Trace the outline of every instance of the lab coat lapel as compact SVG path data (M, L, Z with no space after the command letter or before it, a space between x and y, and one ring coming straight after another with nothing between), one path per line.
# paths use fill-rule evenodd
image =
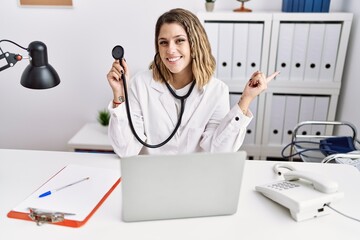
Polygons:
M192 93L190 95L185 102L185 108L182 121L182 125L186 124L194 113L199 105L205 90L206 86L199 90L197 86L195 86Z
M160 93L159 95L159 99L162 105L162 106L174 125L175 126L178 120L177 117L177 113L176 108L173 97L169 91L166 87L165 84L158 82L154 81L153 80L151 84L154 89L155 89Z

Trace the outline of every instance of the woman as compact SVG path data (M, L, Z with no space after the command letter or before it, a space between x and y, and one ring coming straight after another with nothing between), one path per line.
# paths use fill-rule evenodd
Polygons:
M146 147L135 137L130 128L124 101L124 91L123 82L121 76L123 72L129 80L129 69L125 61L115 61L106 77L113 91L113 100L108 107L111 114L109 128L109 137L114 150L120 157L125 157L140 154L172 154L196 152L216 152L237 151L242 144L246 132L246 128L253 117L249 107L252 100L267 88L267 83L276 76L278 71L267 78L259 71L254 73L246 86L238 103L230 109L229 104L229 91L227 85L220 80L213 77L215 69L215 62L205 30L197 17L189 11L182 9L173 9L160 16L156 24L155 35L155 46L156 54L149 70L137 74L132 79L128 90L132 121L136 132L145 144L159 144L168 138L176 127L179 118L181 118L181 123L174 135L167 143L158 148ZM172 91L179 96L189 95L184 101L173 96Z

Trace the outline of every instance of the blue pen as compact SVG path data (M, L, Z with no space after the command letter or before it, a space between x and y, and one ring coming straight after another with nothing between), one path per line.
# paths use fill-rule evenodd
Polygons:
M57 191L59 191L63 189L74 185L81 182L89 179L89 177L88 177L81 179L77 181L64 186L56 189L45 192L39 195L39 199L40 198L51 195L52 194Z

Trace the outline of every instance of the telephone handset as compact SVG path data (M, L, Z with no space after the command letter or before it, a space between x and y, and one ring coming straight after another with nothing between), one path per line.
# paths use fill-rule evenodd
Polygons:
M289 209L292 217L297 221L305 220L328 214L328 210L325 206L342 198L344 194L338 190L338 183L316 173L295 170L294 168L288 165L280 164L276 164L274 168L276 173L283 176L284 180L274 182L267 184L255 186L255 189L270 199L284 206ZM278 170L282 168L290 170L285 172Z
M307 180L311 182L315 190L317 190L324 193L332 193L337 192L338 188L338 183L329 179L326 178L319 175L314 175L314 174L310 172L300 171L290 171L292 172L287 172L283 174L284 179L288 181L293 181L301 179L303 179Z

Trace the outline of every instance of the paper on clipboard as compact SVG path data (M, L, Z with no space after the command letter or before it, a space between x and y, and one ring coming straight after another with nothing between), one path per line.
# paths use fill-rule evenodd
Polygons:
M112 191L120 182L120 174L118 170L75 165L70 164L66 166L57 173L43 185L22 202L9 212L8 217L15 218L26 219L30 220L30 218L26 215L29 214L29 208L40 209L47 212L55 212L70 213L71 215L65 216L65 222L58 225L63 225L77 227L83 225L90 217ZM45 197L39 198L39 195L47 191L55 189L78 180L89 176L89 180L85 181L63 189Z

